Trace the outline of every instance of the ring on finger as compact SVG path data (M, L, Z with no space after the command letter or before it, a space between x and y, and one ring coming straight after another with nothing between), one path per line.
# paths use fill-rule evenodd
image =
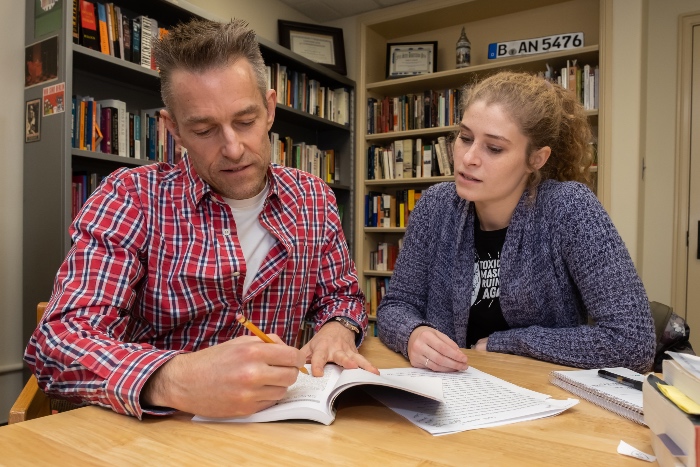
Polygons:
M426 357L426 360L424 365L427 369L428 366L429 360L430 362L429 358Z

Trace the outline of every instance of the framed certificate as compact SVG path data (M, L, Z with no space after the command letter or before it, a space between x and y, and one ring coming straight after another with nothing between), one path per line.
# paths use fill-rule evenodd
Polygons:
M426 42L392 43L387 44L387 49L386 70L387 78L397 78L432 73L436 72L437 64L437 41L428 41Z
M281 45L302 56L314 62L321 64L342 75L346 75L346 64L342 29L283 20L278 20L279 41Z

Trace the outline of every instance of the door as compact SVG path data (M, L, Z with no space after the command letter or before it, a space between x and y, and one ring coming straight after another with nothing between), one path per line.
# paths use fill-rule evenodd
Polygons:
M686 318L691 328L691 343L698 354L700 354L700 232L699 228L700 220L700 25L695 25L693 29L692 73L690 131L690 165L688 227L687 288Z

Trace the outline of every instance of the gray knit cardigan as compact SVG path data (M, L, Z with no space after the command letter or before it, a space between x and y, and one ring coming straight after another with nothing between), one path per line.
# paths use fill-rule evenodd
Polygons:
M646 292L622 240L605 211L593 193L581 183L548 181L539 184L535 201L528 201L527 190L517 205L507 232L500 263L500 299L503 315L511 329L490 334L487 351L522 355L573 367L590 368L623 366L638 371L650 370L655 352L655 333ZM454 183L441 183L426 190L413 211L388 290L377 311L380 338L389 347L407 357L407 345L411 333L418 325L429 325L446 334L461 347L465 347L474 267L474 204L459 198Z

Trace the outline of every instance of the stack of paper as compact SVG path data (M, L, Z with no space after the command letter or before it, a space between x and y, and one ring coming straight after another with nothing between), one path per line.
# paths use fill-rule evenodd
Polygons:
M482 428L493 427L557 415L578 403L578 399L554 400L551 396L525 389L471 367L462 372L452 373L436 373L428 370L412 368L402 369L382 370L382 375L397 377L407 377L426 376L442 380L445 404L409 394L392 391L377 387L366 387L366 391L392 410L433 435L442 435Z

